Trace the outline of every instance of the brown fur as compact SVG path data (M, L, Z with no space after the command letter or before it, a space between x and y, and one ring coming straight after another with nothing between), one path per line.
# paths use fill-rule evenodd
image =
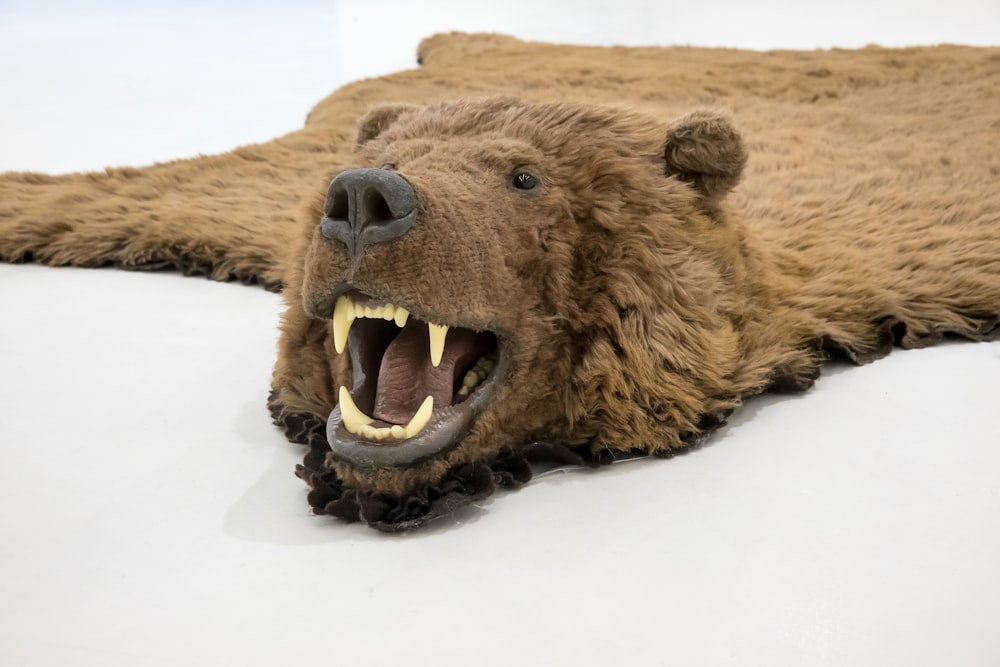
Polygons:
M317 105L303 131L219 156L97 174L56 177L11 173L0 178L0 259L133 268L175 266L214 277L284 285L287 304L271 408L292 439L314 445L301 474L315 487L312 504L323 512L384 521L388 498L417 497L422 508L399 515L406 521L490 491L490 477L511 485L531 477L510 457L537 440L562 446L584 461L626 453L668 454L696 442L747 396L770 389L801 390L810 386L829 350L863 363L885 355L892 345L925 346L952 332L981 341L1000 337L1000 50L956 47L764 53L686 48L610 49L529 44L496 35L446 35L424 41L421 69L349 85ZM466 438L455 448L416 467L364 470L324 457L323 424L348 373L346 360L333 352L327 322L309 316L325 310L330 285L346 277L428 319L488 329L512 342L511 374ZM354 272L341 247L318 236L325 183L343 167L394 164L419 193L421 221L403 238L368 248ZM543 186L526 193L507 187L512 169L526 165L538 174ZM520 96L440 101L496 93ZM348 493L351 509L336 505Z

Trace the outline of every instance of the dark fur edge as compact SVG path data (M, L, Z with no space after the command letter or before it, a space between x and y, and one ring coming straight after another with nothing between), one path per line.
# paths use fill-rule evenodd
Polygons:
M232 272L222 278L215 277L212 262L186 253L179 253L168 259L154 260L139 263L118 261L98 262L74 265L86 268L98 268L111 267L121 270L150 272L176 270L187 277L204 277L223 282L237 281L245 285L259 285L269 292L280 292L283 287L281 282L266 281L261 275L250 271ZM14 264L32 263L36 261L34 253L28 252L18 257L13 258L8 262Z
M281 282L266 281L261 275L251 271L233 271L223 277L215 277L213 264L209 261L187 254L179 254L169 259L139 263L131 263L117 262L113 264L117 269L136 271L148 271L179 270L184 276L193 277L206 277L212 280L223 282L237 281L245 285L259 285L269 292L280 292L283 286Z
M454 467L440 482L424 485L406 496L372 495L345 488L335 472L324 465L329 450L325 434L325 423L318 416L287 413L281 405L278 390L272 390L268 404L274 423L284 430L289 440L309 446L304 459L294 472L311 488L306 499L316 515L330 515L348 523L361 521L383 532L399 533L411 531L436 518L448 515L465 506L485 499L500 489L517 489L532 480L531 461L542 461L590 467L607 465L619 460L643 456L643 452L617 452L606 449L593 450L587 446L572 447L540 442L529 443L517 452L508 450L491 459L484 459ZM707 436L725 423L728 413L704 416L697 432L681 433L684 447L657 455L666 458L697 448Z
M867 348L861 348L840 342L825 334L820 336L811 343L812 349L835 356L842 356L856 364L863 365L887 356L896 345L904 349L919 349L939 343L947 337L959 337L978 342L984 342L1000 340L1000 315L968 315L968 319L979 322L975 328L947 327L934 327L924 332L916 332L904 321L892 315L887 315L874 322L876 336L874 345Z

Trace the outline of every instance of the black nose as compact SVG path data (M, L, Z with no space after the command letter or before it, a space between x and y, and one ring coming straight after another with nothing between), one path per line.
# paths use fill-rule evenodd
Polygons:
M398 174L384 169L365 168L348 170L340 173L332 181L329 187L320 229L325 238L344 242L352 260L357 261L366 245L385 241L402 236L413 226L417 216L417 198L412 186Z

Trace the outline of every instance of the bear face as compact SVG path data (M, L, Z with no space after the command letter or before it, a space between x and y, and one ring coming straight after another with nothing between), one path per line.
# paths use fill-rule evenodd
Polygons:
M759 301L771 298L746 231L726 218L721 200L738 181L747 157L741 140L725 113L697 110L665 129L654 121L624 110L565 104L527 104L508 99L449 102L423 108L404 105L379 106L362 119L350 168L335 178L324 200L316 199L307 210L301 272L291 275L281 354L274 378L283 411L306 411L324 420L331 451L325 463L349 486L371 493L401 495L438 480L458 465L491 458L536 441L581 448L593 453L666 453L689 445L751 390L758 391L775 369L756 358L767 345L751 339ZM807 377L813 363L798 360Z

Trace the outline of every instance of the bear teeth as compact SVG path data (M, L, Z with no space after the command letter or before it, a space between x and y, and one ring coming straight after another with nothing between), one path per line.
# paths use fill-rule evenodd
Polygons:
M410 315L406 309L389 304L373 307L353 303L348 296L341 296L336 303L332 320L335 349L338 354L344 353L349 332L354 320L360 318L382 319L388 321L394 321L398 328L403 328L406 324ZM447 325L428 323L429 339L429 352L431 361L434 367L438 367L442 359L448 327Z
M341 296L336 303L333 316L333 328L335 348L338 354L344 351L350 327L356 318L363 318L382 319L388 321L394 321L399 328L404 327L409 317L409 313L406 309L389 304L375 307L370 307L354 303L347 296Z
M488 357L482 357L476 363L474 367L467 372L463 378L462 386L457 392L459 396L467 396L486 380L495 367L495 361Z
M429 323L430 358L433 366L437 367L440 365L443 354L446 336L448 329L448 325L442 325Z
M428 395L406 426L394 425L390 427L376 427L371 425L374 420L357 407L346 387L341 386L339 392L339 402L341 410L342 423L349 432L372 440L399 439L406 439L411 438L420 433L429 421L433 410L433 397Z

